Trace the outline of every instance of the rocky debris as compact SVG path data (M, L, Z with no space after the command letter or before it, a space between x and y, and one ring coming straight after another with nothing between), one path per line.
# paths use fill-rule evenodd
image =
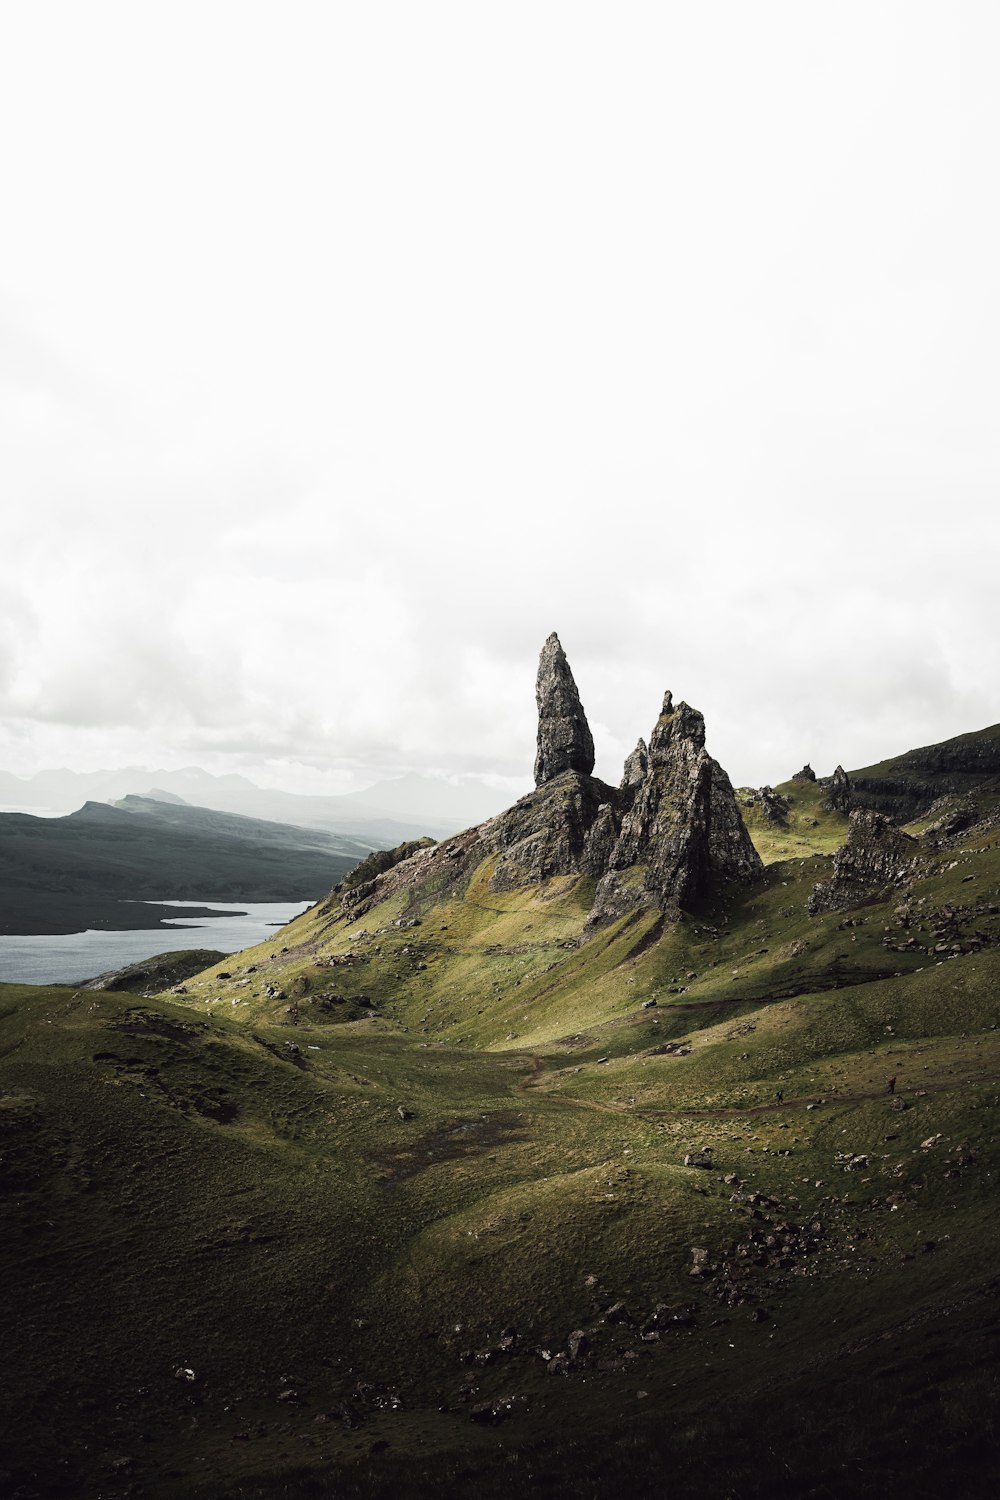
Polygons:
M828 784L829 790L823 805L827 810L844 813L848 813L853 805L850 781L842 766L838 764Z
M537 787L567 771L576 771L587 777L593 772L595 759L594 744L573 675L557 635L553 632L547 639L540 655L536 684L536 702L539 716L534 777Z
M919 845L882 814L857 808L850 816L847 840L834 857L833 873L830 879L815 886L807 904L810 913L847 909L885 898L893 887L914 874L918 866Z
M685 1167L708 1169L713 1169L715 1165L711 1148L705 1148L685 1154L683 1161Z
M375 850L364 859L334 888L337 893L343 894L373 881L375 877L416 854L433 846L435 841L428 837L417 840L407 841L389 850Z
M801 770L795 773L790 780L797 781L816 782L817 779L816 774L807 762Z
M512 1416L515 1411L517 1403L522 1402L525 1398L511 1395L476 1404L470 1408L469 1413L470 1420L481 1425L496 1425Z
M544 1361L547 1375L567 1377L592 1372L621 1371L629 1362L651 1354L648 1345L698 1327L697 1309L692 1305L658 1302L648 1311L628 1306L622 1299L605 1306L607 1293L596 1286L596 1277L587 1277L585 1285L594 1288L593 1317L589 1322L573 1329L564 1339L544 1339L535 1345L517 1344L509 1352L520 1357ZM496 1344L476 1355L465 1349L459 1355L460 1362L465 1365L494 1363L502 1351ZM468 1384L462 1387L459 1399L468 1400L477 1390Z
M465 877L484 857L483 835L495 820L490 820L439 844L424 840L398 846L403 856L388 869L350 891L334 891L325 906L318 908L321 914L333 911L338 900L342 911L354 921L395 893L402 891L411 896L422 886L434 884L440 891L459 885ZM392 925L406 927L421 925L421 917L407 912ZM364 961L364 956L348 954L340 957L339 962ZM353 934L355 940L371 937L367 931Z
M936 814L935 820L924 830L924 837L928 842L937 843L953 838L957 834L963 832L979 821L981 814L976 800L971 796L958 797L946 796L936 800L927 812L928 816Z
M915 903L907 899L894 910L892 924L884 929L882 945L887 951L926 955L937 960L959 956L993 946L1000 938L1000 925L995 920L1000 914L1000 903L984 898L969 904L947 902L939 907L928 907L925 899Z
M785 826L791 803L788 798L766 785L760 788L741 787L736 790L737 801L741 807L758 814L763 821L776 826Z

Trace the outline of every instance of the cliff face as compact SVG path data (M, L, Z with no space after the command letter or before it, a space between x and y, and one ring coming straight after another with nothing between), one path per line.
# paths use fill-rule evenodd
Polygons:
M904 754L852 773L850 779L851 805L867 807L888 814L900 824L922 816L943 796L962 796L983 790L994 796L1000 789L1000 724L937 744L909 751Z
M366 908L409 879L436 885L464 877L489 855L496 859L489 883L494 891L509 891L561 875L589 875L598 882L591 923L609 920L637 906L656 907L675 914L729 883L750 881L764 869L749 838L728 775L706 752L704 716L667 693L647 748L642 739L626 760L622 782L616 789L593 776L594 744L572 673L556 635L551 635L542 650L536 688L539 719L535 768L536 790L494 819L402 864L363 891ZM345 897L354 910L358 908L357 896Z

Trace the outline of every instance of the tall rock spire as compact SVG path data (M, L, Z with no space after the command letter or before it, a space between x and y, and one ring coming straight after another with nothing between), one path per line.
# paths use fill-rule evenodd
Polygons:
M534 777L537 787L570 769L589 776L593 771L595 760L594 744L573 676L557 635L553 632L545 643L540 656L536 688L536 700L539 717Z

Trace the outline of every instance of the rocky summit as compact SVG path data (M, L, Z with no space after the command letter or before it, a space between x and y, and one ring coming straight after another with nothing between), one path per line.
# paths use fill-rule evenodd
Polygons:
M539 716L534 791L493 820L397 864L393 870L341 894L342 903L360 912L408 882L452 886L491 857L489 887L496 892L512 891L560 876L591 876L597 883L590 924L606 922L637 908L658 908L676 919L681 911L733 884L753 881L764 869L747 831L728 775L706 751L704 716L667 692L647 747L642 738L628 757L617 789L593 776L593 740L573 675L557 635L551 634L541 651L536 692Z

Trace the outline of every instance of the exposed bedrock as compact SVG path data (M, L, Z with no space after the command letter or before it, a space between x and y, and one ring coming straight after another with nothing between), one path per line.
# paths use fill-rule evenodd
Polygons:
M762 865L746 830L728 775L706 751L704 717L685 703L674 705L668 692L649 742L646 775L631 788L632 804L622 815L620 832L597 892L592 920L611 918L634 905L658 905L668 909L688 906L728 883L751 880L762 872Z
M576 771L588 777L593 771L595 762L594 744L573 675L557 635L553 632L548 638L541 652L536 683L536 700L539 718L534 776L536 786L540 786L567 771Z
M914 874L918 864L920 849L918 842L904 833L885 815L866 809L857 809L850 814L847 840L835 854L832 878L816 885L807 905L812 913L851 908L886 897L894 887Z
M537 884L559 875L590 876L598 883L591 922L606 921L637 907L654 907L675 913L731 883L755 879L764 868L750 841L728 775L706 752L704 716L667 693L648 746L641 739L626 760L622 782L616 789L593 776L594 745L572 674L557 636L552 634L541 652L536 692L539 715L535 791L498 816L429 850L399 850L403 862L365 882L353 893L344 890L341 903L355 911L367 908L402 886L437 897L463 883L483 859L493 856L490 885L497 893Z

